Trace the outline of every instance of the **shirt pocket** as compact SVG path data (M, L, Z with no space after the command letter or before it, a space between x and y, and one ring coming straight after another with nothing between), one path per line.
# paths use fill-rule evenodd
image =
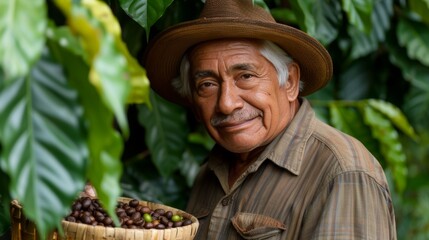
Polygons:
M284 224L278 220L267 216L256 214L250 213L246 213L238 212L231 220L234 227L241 236L245 239L269 239L271 240L280 239L282 232L287 229Z

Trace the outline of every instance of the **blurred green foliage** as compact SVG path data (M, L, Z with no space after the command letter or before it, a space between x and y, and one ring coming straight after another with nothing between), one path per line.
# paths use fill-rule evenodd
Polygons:
M141 59L149 39L168 27L197 17L203 5L202 0L168 0L42 1L11 0L0 2L0 38L3 43L0 54L0 204L5 210L0 212L0 235L9 229L8 203L12 197L25 203L25 214L36 222L42 234L55 227L87 180L93 182L103 201L112 208L117 196L122 195L184 208L194 179L213 142L188 110L165 101L145 88L144 69L135 65ZM334 76L329 85L308 98L322 120L362 141L380 162L386 171L393 197L397 220L398 239L429 239L429 181L426 173L429 169L429 17L429 0L423 0L301 0L254 0L255 4L263 6L273 14L277 21L289 24L304 31L321 41L331 54L334 64ZM128 71L130 79L115 79ZM43 218L38 218L40 211L49 211ZM78 16L85 20L76 26ZM116 95L114 89L122 89L121 94ZM130 101L129 95L139 96ZM107 13L99 15L94 9ZM132 82L128 87L122 82Z

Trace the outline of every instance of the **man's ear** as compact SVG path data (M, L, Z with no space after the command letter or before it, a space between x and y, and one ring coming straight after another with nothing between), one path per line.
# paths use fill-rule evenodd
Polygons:
M298 64L294 62L288 65L288 69L289 73L288 80L286 83L286 87L287 95L289 101L294 101L298 97L300 89L300 69Z

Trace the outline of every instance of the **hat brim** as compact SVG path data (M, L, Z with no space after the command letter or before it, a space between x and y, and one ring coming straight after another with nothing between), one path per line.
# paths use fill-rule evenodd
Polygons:
M152 87L159 95L172 102L183 105L187 105L190 103L178 94L174 89L171 84L172 79L178 76L182 57L189 48L199 43L211 40L230 38L247 38L267 40L274 42L283 49L299 64L301 72L301 79L304 83L304 87L300 95L305 96L310 94L325 86L331 78L333 73L332 61L330 56L326 49L316 40L305 33L295 28L283 24L257 21L247 19L233 18L211 18L209 19L199 19L179 24L168 29L161 33L153 39L149 45L144 57L143 64L146 69Z

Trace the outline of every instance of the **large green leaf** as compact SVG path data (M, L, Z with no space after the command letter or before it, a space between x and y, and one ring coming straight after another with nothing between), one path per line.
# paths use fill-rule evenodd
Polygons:
M340 99L351 100L357 100L369 97L368 96L368 93L373 83L375 78L374 76L375 72L368 70L373 68L372 63L368 58L363 58L355 61L348 65L343 67L344 68L339 77L337 82L338 86L338 96Z
M370 106L383 114L400 130L411 138L415 140L417 139L417 135L415 134L414 129L409 123L407 119L400 109L388 102L381 100L373 99L371 99L367 101Z
M399 41L400 45L406 48L408 56L412 59L415 59L419 61L424 65L429 66L429 30L428 26L422 23L401 18L399 21L396 34Z
M313 4L312 9L312 13L315 19L315 32L310 34L320 41L325 45L328 45L338 37L339 26L340 26L343 19L341 12L341 6L339 1L319 0Z
M131 63L127 61L129 53L121 40L121 31L120 26L108 5L99 0L89 1L83 1L82 4L69 0L55 0L55 2L62 11L66 18L68 25L74 34L78 36L85 53L85 59L91 67L89 75L92 84L96 86L105 103L114 113L124 136L128 136L128 125L126 117L125 108L131 86L131 77L134 73L127 71ZM139 80L144 80L145 75Z
M367 33L371 31L372 27L371 16L373 8L374 0L342 0L343 9L346 13L348 17L349 23L354 26L360 31Z
M115 222L119 223L114 211L117 204L117 198L121 195L120 180L122 172L122 164L120 159L123 148L123 141L114 126L114 115L104 103L94 86L90 83L88 78L89 68L80 56L77 56L67 49L59 47L57 44L51 44L52 48L56 49L57 57L65 67L68 76L72 86L78 90L79 94L79 98L84 109L84 116L88 126L88 137L87 141L89 150L90 158L87 175L91 183L95 188L97 192L97 196L109 214L113 217Z
M93 63L93 67L91 70L90 75L95 72L99 75L102 89L101 94L102 98L106 104L115 114L118 123L125 136L128 136L128 123L126 118L125 107L131 88L130 82L126 78L126 71L127 63L124 57L120 53L115 44L113 37L107 34L102 36L102 38L100 51Z
M188 129L186 121L186 112L183 108L168 102L157 95L152 91L150 100L152 104L152 109L150 109L145 106L140 106L139 111L140 109L139 121L145 128L145 135L146 143L151 153L152 160L162 176L167 176L179 167L183 153L186 146Z
M401 49L391 44L388 45L390 54L390 61L401 69L404 78L411 83L410 89L406 95L403 107L403 111L414 126L421 131L427 131L429 128L429 111L429 68L422 65L419 61L408 59L406 52Z
M386 37L386 33L390 28L390 19L393 14L393 7L392 0L377 0L374 5L374 9L371 15L372 24L372 28L369 34L365 32L360 31L354 25L349 25L348 32L351 38L352 42L352 47L350 57L354 59L358 58L374 51L378 48L379 42L383 42Z
M355 106L347 106L347 102L342 102L332 101L329 106L330 114L330 124L336 128L356 138L362 142L368 149L373 155L380 159L379 145L374 138L371 137L371 132L369 127L365 125L363 121L363 117ZM356 106L360 104L360 102L355 102Z
M150 28L164 13L166 9L174 0L120 0L120 4L127 14L142 26L145 30L147 39L149 38Z
M10 188L13 197L22 203L25 215L36 223L40 234L44 236L47 232L60 224L60 220L69 212L69 207L79 191L83 190L87 160L87 154L81 119L81 109L78 104L76 92L69 87L61 67L51 59L47 51L31 72L30 77L17 79L4 86L0 94L0 135L3 148L2 155L4 169L11 179Z
M295 12L297 19L295 22L305 31L310 35L314 37L326 45L330 43L337 37L338 33L337 27L340 23L342 19L341 8L340 3L336 1L316 0L303 0L305 1L297 0L291 1L292 9Z
M47 24L45 0L34 0L30 1L24 0L1 0L0 5L0 64L3 68L6 76L6 80L27 75L35 61L39 58L44 44L44 34Z
M406 164L406 156L404 152L403 147L400 141L398 132L394 127L391 121L383 114L369 105L363 105L361 109L362 115L363 113L365 123L370 127L373 137L379 141L380 145L380 149L383 156L387 163L387 168L391 169L394 177L396 187L399 193L405 189L408 170Z
M416 13L421 17L422 21L429 25L429 0L408 0L409 4L410 10Z
M305 0L301 1L297 0L291 0L290 2L292 9L295 13L297 20L297 22L302 30L310 34L310 35L314 35L316 31L316 26L315 19L313 15L312 8L315 4L315 0Z

